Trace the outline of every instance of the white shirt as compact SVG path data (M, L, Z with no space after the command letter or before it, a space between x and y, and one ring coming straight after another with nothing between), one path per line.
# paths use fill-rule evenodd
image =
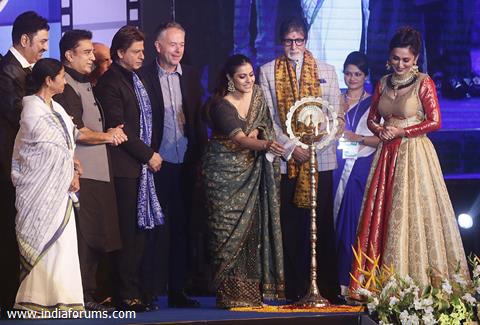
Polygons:
M12 45L9 50L19 62L21 64L22 68L28 68L32 69L34 65L34 64L29 63L20 52L18 52Z

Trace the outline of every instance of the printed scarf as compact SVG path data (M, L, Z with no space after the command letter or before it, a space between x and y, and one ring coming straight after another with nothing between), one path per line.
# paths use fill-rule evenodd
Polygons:
M286 133L286 117L290 108L300 99L311 96L320 98L322 94L319 79L318 68L315 60L310 51L306 50L304 56L300 79L300 87L298 84L295 71L289 59L284 55L276 59L275 66L275 85L277 101L277 106L283 131ZM298 207L305 208L310 208L311 206L309 161L298 166L292 157L288 162L287 167L288 178L297 178L296 188L293 200ZM296 134L296 123L292 123L292 129ZM296 120L299 112L298 109L292 120ZM316 184L318 184L318 174L315 173Z
M148 164L142 164L141 175L140 174L137 202L137 223L140 229L153 229L155 226L164 224L164 216L155 190L154 177L152 171L148 168ZM134 72L133 77L134 88L140 110L140 138L145 144L149 146L151 145L152 130L152 110L151 103L145 88L138 76Z

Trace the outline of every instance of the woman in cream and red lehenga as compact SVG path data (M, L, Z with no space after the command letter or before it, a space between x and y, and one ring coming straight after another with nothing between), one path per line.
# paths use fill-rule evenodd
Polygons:
M421 46L421 35L410 27L403 27L395 34L390 43L390 55L387 65L393 68L393 73L383 77L376 86L368 119L368 127L382 141L374 158L369 176L357 233L359 244L358 249L370 257L380 257L381 264L393 267L397 274L404 277L408 275L422 286L434 283L439 279L453 280L453 275L458 271L465 279L469 278L467 262L451 202L449 198L436 152L426 133L440 129L441 121L438 100L434 83L428 75L419 72L416 64ZM357 279L361 278L359 268L368 270L373 266L363 258L360 265L355 260L352 267L352 274ZM353 279L350 284L350 297L359 299L356 289L360 285ZM382 117L385 122L380 124Z

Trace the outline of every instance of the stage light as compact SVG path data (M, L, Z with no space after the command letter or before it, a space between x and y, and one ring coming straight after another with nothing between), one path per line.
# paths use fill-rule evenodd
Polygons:
M471 215L464 213L460 214L457 219L458 223L461 228L468 229L472 227L473 225L473 219Z

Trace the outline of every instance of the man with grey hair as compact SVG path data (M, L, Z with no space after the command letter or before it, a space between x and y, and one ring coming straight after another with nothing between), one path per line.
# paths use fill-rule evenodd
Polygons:
M166 218L166 230L161 235L167 237L165 241L168 258L168 303L170 307L195 307L199 306L198 302L187 297L184 292L187 272L187 227L196 175L197 168L203 148L206 142L206 128L202 123L200 111L203 91L201 85L199 75L190 67L179 63L184 55L185 41L185 31L181 25L174 22L161 24L156 31L155 47L157 54L156 60L142 68L141 75L145 81L149 93L158 104L156 108L160 118L159 143L159 151L162 161L161 168L155 176L157 193Z
M324 98L334 107L338 115L339 128L337 135L343 131L344 115L339 105L340 95L337 76L334 67L318 60L306 49L307 37L307 27L304 20L299 18L292 18L281 23L279 36L284 49L284 54L260 68L260 83L272 115L277 139L286 149L285 160L281 164L281 217L284 254L285 276L285 291L287 299L298 300L307 292L309 282L310 250L309 244L310 206L310 189L308 181L303 181L309 174L309 152L300 146L299 140L290 139L286 131L286 116L290 107L299 99L309 96ZM321 150L317 150L318 175L317 206L317 245L318 285L322 294L332 302L336 302L339 288L337 277L334 241L333 212L333 170L337 168L336 146L334 141Z
M94 62L94 68L90 74L90 82L94 87L98 80L109 68L112 63L109 47L102 43L94 42L93 45L95 59Z

